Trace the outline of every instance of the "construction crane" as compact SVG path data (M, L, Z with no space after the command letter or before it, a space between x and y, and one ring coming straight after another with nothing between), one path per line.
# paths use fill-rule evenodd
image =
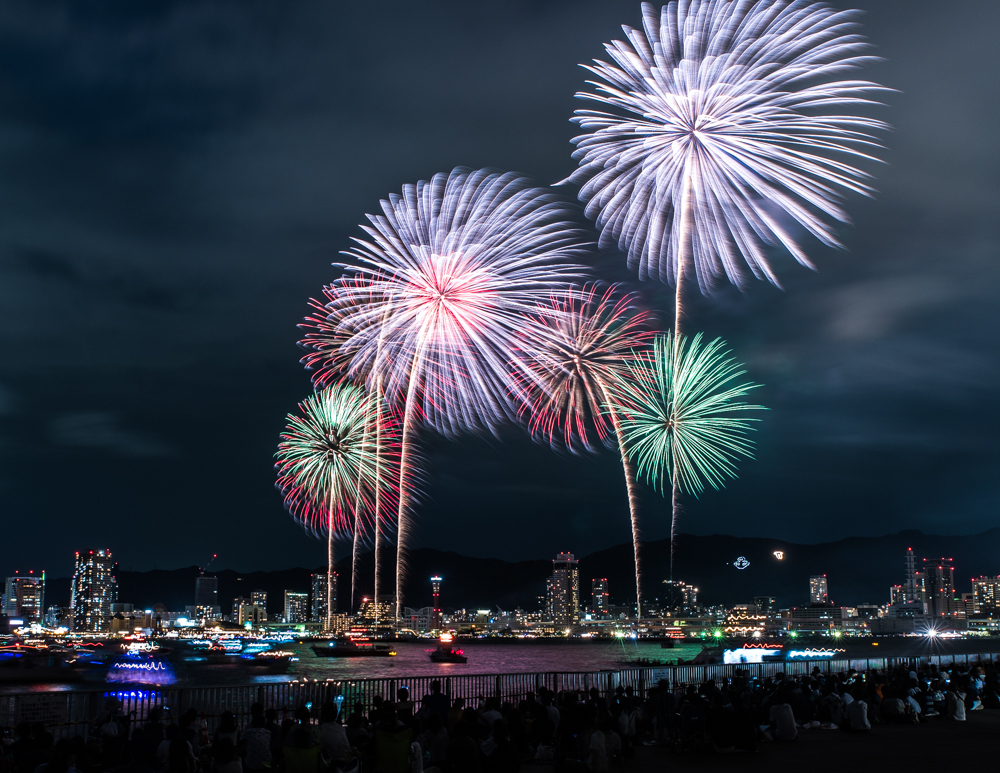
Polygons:
M213 554L206 566L202 568L200 568L200 572L203 574L208 571L209 568L214 561L217 557L217 554Z

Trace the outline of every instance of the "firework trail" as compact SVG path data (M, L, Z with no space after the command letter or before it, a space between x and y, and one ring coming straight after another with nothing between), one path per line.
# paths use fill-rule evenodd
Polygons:
M752 458L753 445L748 435L757 419L743 417L743 412L766 409L741 400L758 385L749 382L736 383L745 372L740 364L730 357L721 338L703 345L701 334L675 342L669 333L656 336L651 352L641 352L627 364L627 374L616 379L613 391L622 411L621 428L627 448L638 460L638 472L662 492L667 484L672 489L671 558L672 565L680 493L699 495L707 484L717 489L724 486L726 478L736 478L736 462L741 458Z
M334 287L323 287L324 301L310 299L309 304L316 311L298 326L310 332L298 343L308 352L300 361L313 373L313 382L319 385L335 383L346 379L357 351L354 346L361 337L354 338L352 327L342 319L347 308L342 309L334 301L340 297ZM397 417L390 406L385 404L381 373L373 375L364 367L355 369L354 378L364 383L366 377L373 385L373 393L379 397L375 424L376 462L379 466L388 462L386 470L398 468L398 454L394 454L399 445ZM384 492L376 492L373 517L373 539L375 619L378 624L379 608L378 603L381 587L381 560L385 538L392 530L392 521L383 513L391 510L394 502L387 500ZM355 290L355 303L363 303L364 285L356 285ZM415 483L415 471L418 467L412 460L412 450L409 466L411 482L410 489ZM381 340L377 345L376 362L381 359ZM356 539L353 552L357 558L358 544ZM340 284L349 284L351 279L343 278ZM383 318L392 311L387 305ZM398 493L398 489L393 488L392 493Z
M403 188L402 193L381 202L382 215L369 215L370 225L363 227L368 239L355 239L356 247L345 253L358 263L344 266L346 274L325 290L329 347L313 339L314 359L309 363L321 373L327 368L379 385L389 403L403 406L397 534L396 606L398 621L402 614L405 553L411 527L413 447L419 424L425 423L448 435L472 428L491 428L517 413L510 399L509 363L529 316L550 293L559 291L583 273L572 261L581 251L580 233L571 222L571 210L548 190L536 188L515 175L457 169Z
M556 446L560 441L571 450L592 450L597 444L592 439L616 448L620 454L626 483L635 559L637 603L641 617L641 576L639 547L638 494L634 468L621 437L620 418L610 394L615 381L627 375L626 359L647 344L652 335L645 331L646 314L637 310L638 295L619 293L615 287L600 288L598 284L588 284L580 290L553 296L545 308L535 316L533 329L545 330L546 335L524 346L531 354L517 380L517 395L533 436Z
M888 128L884 122L862 116L830 113L831 108L855 108L872 104L869 93L888 90L869 81L837 79L875 59L864 53L870 47L857 32L859 11L835 11L824 4L795 0L690 0L661 7L642 4L643 28L623 27L628 42L616 41L604 46L613 63L598 60L586 68L600 80L590 82L596 91L576 95L610 107L614 111L578 110L574 119L586 133L574 139L579 168L568 180L581 184L580 198L600 228L602 246L619 245L642 278L655 278L676 285L675 335L679 334L682 278L692 271L704 293L722 276L742 287L748 274L778 284L767 249L780 244L802 265L813 266L799 243L803 230L830 246L841 246L832 223L849 221L840 204L844 192L871 195L870 176L851 164L874 159L868 151L879 146L870 132Z
M332 623L333 577L335 569L334 543L338 535L350 534L370 509L375 492L393 485L393 481L381 475L374 442L369 441L367 428L375 422L376 401L359 388L347 385L336 385L324 388L305 399L299 406L301 415L290 414L276 454L277 488L281 491L289 513L314 535L327 537L328 561L327 627Z

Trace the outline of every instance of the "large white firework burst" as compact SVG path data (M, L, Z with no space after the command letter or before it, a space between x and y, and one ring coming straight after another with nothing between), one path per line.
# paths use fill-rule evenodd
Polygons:
M805 231L829 246L840 246L833 223L849 221L839 202L846 191L870 195L869 175L854 165L878 145L870 131L887 128L882 121L856 115L830 113L831 109L876 104L868 96L884 88L872 82L838 78L874 59L857 30L858 11L837 11L824 4L799 0L680 0L658 9L647 3L642 4L643 30L623 26L628 42L615 41L605 47L613 63L597 60L588 69L601 80L588 82L597 90L576 95L611 107L615 111L578 110L574 119L587 133L574 139L579 167L569 180L581 184L580 198L601 229L603 246L619 245L641 277L673 283L692 269L703 292L709 290L721 276L743 286L749 274L779 284L768 258L768 248L780 244L803 265L812 266L800 243Z
M419 424L427 423L446 433L495 425L516 413L511 399L512 367L518 368L519 348L538 308L552 293L566 292L584 270L570 261L581 252L580 232L572 223L571 209L550 191L534 187L517 175L459 169L410 185L381 203L382 215L370 215L365 239L355 239L356 247L348 253L358 264L346 266L347 274L326 289L325 319L307 324L314 329L304 342L316 355L305 358L308 365L323 370L361 380L391 403L403 403L397 531L396 616L401 621L405 568L411 518L414 438Z
M307 364L321 370L327 367L373 383L376 377L390 402L400 402L407 393L418 402L422 419L448 434L472 427L491 427L514 414L508 400L512 360L524 342L523 331L552 292L561 292L584 271L570 261L581 253L581 233L573 224L571 209L550 191L534 187L518 175L459 169L410 186L381 202L383 215L369 215L368 239L356 239L357 248L347 253L359 262L327 290L326 321L302 343L315 350Z

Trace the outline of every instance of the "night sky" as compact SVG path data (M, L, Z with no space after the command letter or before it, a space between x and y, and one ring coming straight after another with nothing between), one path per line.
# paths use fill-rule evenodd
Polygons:
M641 19L636 0L521 2L69 3L11 0L0 7L0 574L35 568L66 576L75 549L109 546L126 569L169 568L206 562L243 571L325 563L325 548L292 523L273 487L272 456L285 416L310 389L295 329L365 214L402 185L460 165L518 171L549 185L572 171L570 117L586 75L577 65L603 54L602 44ZM757 433L758 456L725 491L689 501L681 530L814 542L912 529L962 535L996 526L1000 491L998 327L1000 151L996 142L1000 66L996 57L997 3L868 0L863 30L886 60L862 75L898 90L874 114L892 123L874 200L849 199L854 225L842 229L846 252L807 245L819 272L780 260L783 291L760 284L693 303L689 327L724 337L763 388L755 396L771 409ZM630 539L624 488L615 453L573 458L533 444L513 426L501 438L425 439L426 479L414 544L508 559L544 558L561 549L583 554ZM650 540L668 535L668 506L656 493L645 492L643 530ZM602 277L628 280L621 254L594 257ZM669 290L635 283L669 323Z

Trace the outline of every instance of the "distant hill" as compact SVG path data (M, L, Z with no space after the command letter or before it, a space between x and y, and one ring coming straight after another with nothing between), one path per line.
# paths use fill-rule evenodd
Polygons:
M969 591L971 577L1000 574L1000 527L974 536L936 536L914 531L811 545L761 538L679 535L676 544L674 577L697 586L702 603L731 604L750 602L755 595L774 595L782 606L807 603L809 575L827 574L832 601L844 605L887 602L890 585L903 583L905 549L912 546L918 558L952 557L955 561L957 590ZM551 559L516 562L478 558L424 548L410 552L406 593L408 606L425 606L431 603L429 576L443 575L442 603L446 607L535 608L551 569ZM196 566L179 569L118 573L119 600L147 608L158 602L175 611L193 603ZM227 612L234 597L247 596L257 588L268 591L268 609L274 614L282 608L284 590L310 591L310 572L323 570L319 567L242 573L227 569L211 573L219 578L219 602ZM632 544L623 544L580 558L581 599L589 602L591 578L608 578L613 604L627 604L635 601ZM669 540L643 543L641 556L644 594L652 599L670 573ZM359 568L359 593L371 596L374 559L370 552L362 556ZM69 579L49 579L46 604L69 603ZM341 607L348 607L350 561L338 561ZM387 549L383 577L386 593L392 593L395 556ZM733 563L741 555L750 562L747 568L739 571ZM772 552L782 550L785 559L778 561Z

